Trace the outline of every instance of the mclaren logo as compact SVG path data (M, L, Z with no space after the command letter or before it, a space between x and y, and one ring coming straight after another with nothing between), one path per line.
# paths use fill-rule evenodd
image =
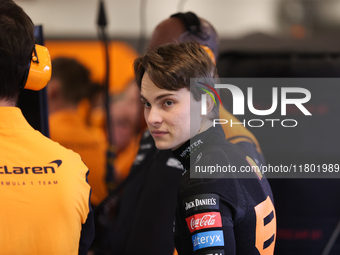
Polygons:
M0 174L48 174L52 173L53 175L56 171L56 168L59 168L62 163L62 160L55 160L51 162L44 166L30 166L22 167L16 166L10 167L6 165L2 166L0 166Z

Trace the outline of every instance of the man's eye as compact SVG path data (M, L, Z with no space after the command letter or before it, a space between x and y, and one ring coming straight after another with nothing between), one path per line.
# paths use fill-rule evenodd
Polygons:
M142 102L143 105L145 105L143 106L147 108L151 107L150 103L146 102Z
M165 101L164 105L165 104L166 106L170 106L174 103L171 101Z

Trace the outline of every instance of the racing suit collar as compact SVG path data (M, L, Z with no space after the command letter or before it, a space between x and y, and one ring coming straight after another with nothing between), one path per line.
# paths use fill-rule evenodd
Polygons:
M210 145L214 144L217 140L225 139L225 134L224 136L223 128L219 125L215 127L211 127L207 130L195 136L186 142L177 149L173 151L174 156L182 163L184 169L188 170L190 167L190 163L195 163L194 160L199 158L201 153L203 149Z

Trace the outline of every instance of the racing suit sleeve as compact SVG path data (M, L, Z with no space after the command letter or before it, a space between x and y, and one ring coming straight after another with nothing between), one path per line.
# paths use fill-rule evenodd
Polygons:
M199 184L195 187L191 188L191 192L179 196L179 202L177 207L174 231L176 247L179 255L184 254L228 254L232 255L236 254L236 246L234 228L234 221L241 217L239 208L233 208L234 201L228 201L228 198L223 197L216 193L211 193L211 189L205 182L204 186ZM212 180L208 182L217 188L226 187L221 183ZM235 210L239 211L235 215ZM228 187L232 186L232 182Z
M176 248L179 255L186 254L193 254L206 255L213 254L224 255L245 254L249 255L272 254L272 249L275 243L275 222L275 212L272 201L263 185L268 182L263 178L261 182L258 178L239 178L191 179L188 172L182 179L177 205L174 231Z

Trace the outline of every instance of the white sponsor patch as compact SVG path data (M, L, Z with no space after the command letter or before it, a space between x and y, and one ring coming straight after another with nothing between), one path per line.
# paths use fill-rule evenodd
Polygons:
M145 156L145 154L138 154L135 159L134 163L132 164L137 165L138 165L144 160Z
M144 139L150 136L150 133L148 129L147 132L146 130L143 134L143 137Z
M169 158L166 164L167 166L172 167L179 169L183 169L183 165L180 162L180 161L175 158Z
M140 146L140 149L145 150L143 149L148 149L152 148L152 144L148 143L149 144L144 144Z

